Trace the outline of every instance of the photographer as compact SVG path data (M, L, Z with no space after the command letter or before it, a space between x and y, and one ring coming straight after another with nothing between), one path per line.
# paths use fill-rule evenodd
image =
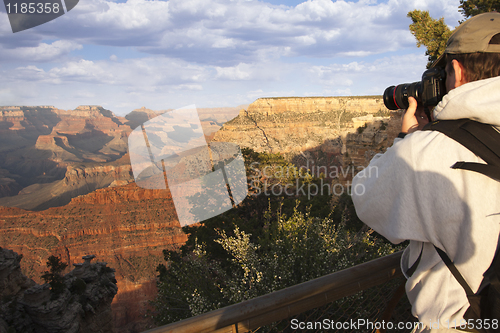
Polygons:
M411 240L402 257L401 268L407 277L406 292L412 306L412 312L426 328L422 332L455 332L469 315L469 302L465 291L437 252L436 247L447 254L474 293L483 288L487 283L482 276L492 263L498 244L500 229L500 182L477 172L451 168L457 161L485 163L484 161L455 140L436 130L421 130L429 121L422 107L417 107L417 101L409 96L408 107L402 121L402 132L385 154L377 154L370 163L370 173L361 172L353 179L353 201L359 218L376 231L394 243ZM471 119L500 129L500 13L492 12L478 15L461 24L449 39L445 53L432 67L444 67L446 72L445 87L447 93L432 111L431 120Z

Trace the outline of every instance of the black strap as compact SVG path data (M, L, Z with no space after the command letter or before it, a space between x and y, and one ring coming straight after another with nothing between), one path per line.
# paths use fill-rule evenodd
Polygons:
M409 277L411 277L416 270L419 263L420 263L423 251L423 244L422 242L422 247L419 255L417 259L411 267L407 270L406 275Z
M500 181L500 134L492 125L481 123L468 119L453 120L435 121L427 124L422 130L435 130L440 132L455 140L485 161L488 164L467 162L460 161L451 167L455 169L461 169L473 171L481 173L496 180Z
M500 279L498 275L498 272L500 272L500 250L498 250L491 265L494 272L493 274L490 274L490 283L500 294Z
M474 293L463 277L458 270L452 261L445 252L440 249L434 245L435 248L437 252L450 271L463 288L465 291L468 297L472 296L475 294Z
M500 181L500 167L499 167L492 165L479 163L459 161L454 164L451 168L456 169L460 169L478 172L483 174L495 180Z
M434 245L434 247L441 258L453 275L457 280L466 292L467 296L471 296L475 294L474 293L465 280L456 267L452 261L445 252L440 249ZM415 272L418 265L420 263L423 251L423 244L419 255L417 259L411 267L406 272L409 277Z
M499 143L500 139L500 133L491 125L482 123L468 119L460 119L456 120L440 120L429 123L422 130L436 130L448 136L461 144L483 159L486 163L500 166L500 147Z
M464 319L476 319L476 320L481 318L481 295L474 293L470 287L446 253L434 245L435 249L454 277L459 283L462 287L466 293L469 303L469 307L464 315ZM462 331L471 332L487 332L487 330L484 331L480 329L466 329Z
M500 146L499 144L500 134L492 125L486 124L471 120L469 120L460 127L464 130L469 133L482 143L481 150L478 154L483 160L489 164L500 165ZM467 147L472 150L471 148Z

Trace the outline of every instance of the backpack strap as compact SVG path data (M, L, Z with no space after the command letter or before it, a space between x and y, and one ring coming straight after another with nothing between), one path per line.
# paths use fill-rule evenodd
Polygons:
M444 134L458 142L485 161L487 164L480 163L459 161L452 166L453 169L460 169L478 172L496 180L500 182L500 134L492 125L481 123L468 119L460 119L456 120L440 120L429 123L422 130L435 130Z
M434 245L435 248L437 252L441 258L453 275L463 288L465 290L467 297L470 297L474 295L474 293L468 284L458 270L452 261L444 251Z
M413 275L417 268L421 260L423 252L423 244L422 242L422 246L418 257L411 267L406 271L406 275L409 277L411 277Z
M487 163L481 163L458 161L451 168L458 169L468 170L481 173L495 180L500 181L500 132L495 129L492 125L481 123L468 119L435 121L426 125L422 130L436 130L444 134L453 139L482 159ZM466 293L470 306L464 316L467 319L477 319L486 314L481 312L485 307L481 303L481 294L475 294L470 287L447 254L442 250L434 246L437 252L452 274L462 287ZM490 285L487 290L485 287L481 293L494 292L500 292L500 282L496 270L500 268L500 254L496 253L493 262L488 271L493 270L493 272L487 274L490 281ZM496 311L500 311L500 304L495 304ZM480 329L479 332L489 331Z
M458 270L452 261L446 253L434 245L437 252L452 274L462 287L466 293L469 303L469 307L464 315L464 319L469 320L469 319L476 320L482 320L484 314L482 310L483 309L482 302L482 297L481 293L475 294L470 287ZM468 327L464 329L459 328L455 328L461 331L477 333L487 333L491 332L487 329L471 329Z

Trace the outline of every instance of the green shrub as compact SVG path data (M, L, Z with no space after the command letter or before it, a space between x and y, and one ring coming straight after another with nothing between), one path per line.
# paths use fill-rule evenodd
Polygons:
M358 134L362 134L363 132L367 127L367 123L366 123L362 126L357 128L357 132Z

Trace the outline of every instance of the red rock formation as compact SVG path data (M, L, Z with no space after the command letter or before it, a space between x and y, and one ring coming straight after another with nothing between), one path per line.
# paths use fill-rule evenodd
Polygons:
M16 208L0 207L0 247L7 247L23 255L23 271L29 277L39 282L41 273L46 270L45 262L50 255L58 255L68 264L78 263L83 255L95 254L98 261L107 262L109 267L116 269L119 291L113 303L115 326L116 332L135 332L146 327L144 312L147 306L147 301L154 297L156 269L157 265L163 261L162 249L176 249L186 241L186 235L181 231L169 190L144 190L132 183L124 186L102 189L74 198L67 206L52 208L38 212L31 212Z
M187 236L182 233L169 191L142 190L133 184L128 184L132 179L129 159L127 153L127 136L134 127L160 113L145 109L138 109L126 118L119 117L99 106L82 106L72 110L62 110L51 106L15 107L0 107L0 200L0 206L13 206L44 211L33 212L17 208L0 207L0 244L24 255L23 268L25 274L39 282L41 273L46 270L46 260L51 255L59 255L67 264L77 263L83 255L96 254L98 260L107 262L109 266L116 269L119 291L113 303L116 332L137 331L146 327L143 316L148 300L154 297L156 268L163 260L162 249L175 249L185 242ZM205 133L209 137L236 112L234 108L200 110L200 116Z

